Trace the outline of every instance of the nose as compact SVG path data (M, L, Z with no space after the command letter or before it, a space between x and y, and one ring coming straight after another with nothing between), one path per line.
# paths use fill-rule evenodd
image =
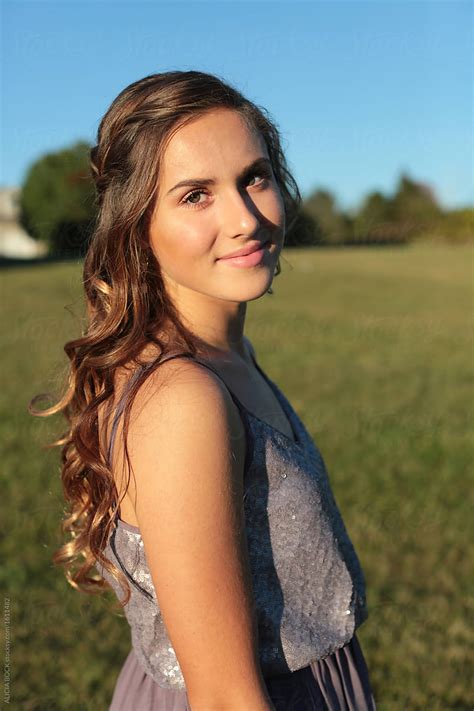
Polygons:
M260 229L260 221L258 217L258 210L248 193L230 189L224 200L222 212L222 221L224 226L224 230L230 238L240 234L253 236Z

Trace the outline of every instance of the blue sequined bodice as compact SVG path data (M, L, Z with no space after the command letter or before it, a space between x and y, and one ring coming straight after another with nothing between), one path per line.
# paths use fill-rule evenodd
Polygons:
M307 666L311 661L325 657L346 644L368 616L364 574L334 498L323 458L315 442L283 393L257 366L276 395L292 426L295 441L251 413L240 403L239 407L247 434L247 450L244 493L246 532L258 628L260 663L264 676L287 673ZM185 689L184 678L161 616L140 533L138 529L118 519L103 553L125 573L131 585L131 598L124 610L131 629L134 651L146 672L161 686L179 689ZM99 571L121 598L121 587L105 569L97 565Z

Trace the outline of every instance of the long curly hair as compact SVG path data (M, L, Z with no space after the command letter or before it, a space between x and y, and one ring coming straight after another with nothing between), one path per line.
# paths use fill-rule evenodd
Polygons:
M64 567L67 581L76 589L90 594L110 587L94 567L98 561L118 581L125 594L122 607L130 600L130 589L126 577L103 554L120 502L110 462L99 440L98 410L102 403L113 402L115 390L114 373L120 366L143 365L140 356L151 343L158 355L140 374L130 389L124 413L122 437L130 482L130 461L127 446L127 434L131 407L138 390L157 367L163 355L176 350L195 355L202 352L203 343L184 326L165 289L158 262L149 244L149 224L156 196L162 155L167 143L177 129L198 116L214 109L228 108L238 112L264 139L284 204L287 231L296 221L302 198L285 160L278 129L265 110L244 97L239 91L215 75L196 71L170 71L150 75L127 86L114 100L100 122L96 145L90 150L90 166L96 189L96 218L84 260L83 281L87 309L86 326L81 336L66 343L64 349L70 362L64 393L57 403L47 409L35 410L38 394L27 406L31 414L44 417L62 412L67 420L67 431L48 447L61 446L61 478L66 507L61 525L62 533L70 538L52 555L53 562ZM163 339L156 334L168 333L174 336ZM281 271L279 261L274 275Z

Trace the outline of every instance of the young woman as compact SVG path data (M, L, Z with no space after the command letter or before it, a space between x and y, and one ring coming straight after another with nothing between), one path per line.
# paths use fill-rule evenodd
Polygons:
M64 346L71 363L69 387L62 400L48 413L64 411L70 424L66 436L56 443L63 446L62 481L70 512L62 526L73 538L55 554L55 562L65 564L70 584L86 592L113 586L131 627L132 649L117 680L110 708L114 711L247 711L335 709L361 711L375 708L366 664L355 633L368 616L364 576L336 504L320 452L286 397L257 363L254 347L244 335L246 303L270 293L286 231L294 224L301 196L285 162L278 131L266 112L216 76L196 71L175 71L149 76L128 86L114 100L101 122L90 160L97 190L98 216L84 264L84 284L89 321L84 335Z

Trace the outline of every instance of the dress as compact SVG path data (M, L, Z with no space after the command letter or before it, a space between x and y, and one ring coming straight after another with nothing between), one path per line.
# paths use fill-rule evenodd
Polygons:
M372 692L366 663L356 633L349 643L324 659L311 662L309 666L279 678L265 679L266 685L276 711L377 711ZM127 657L117 680L111 705L109 711L191 711L185 691L161 688L140 666L132 649Z
M375 711L376 707L366 663L354 629L349 640L333 652L321 658L313 658L304 666L282 674L267 676L263 674L268 691L276 711ZM157 682L148 669L141 650L134 650L132 633L132 648L117 679L109 711L191 711L185 688L168 688ZM115 523L115 535L112 545L108 544L104 554L128 574L130 555L140 538L139 529L117 517ZM213 368L199 359L200 364L206 366L216 374L224 384L240 412L248 440L252 438L253 442L247 441L247 453L255 450L255 438L286 439L286 444L291 445L292 440L248 411ZM307 433L302 422L275 383L269 379L254 360L255 365L275 394L292 426L295 437L301 437L302 430ZM148 578L149 584L148 596L153 587L146 562L141 560L138 579L142 581ZM116 426L124 404L122 400L117 409L109 447L109 460L116 432ZM116 585L104 569L97 567L118 593ZM364 621L367 614L360 613L356 627ZM287 457L296 456L296 450L289 446ZM137 577L126 576L137 588ZM170 357L178 357L186 354L178 354Z

